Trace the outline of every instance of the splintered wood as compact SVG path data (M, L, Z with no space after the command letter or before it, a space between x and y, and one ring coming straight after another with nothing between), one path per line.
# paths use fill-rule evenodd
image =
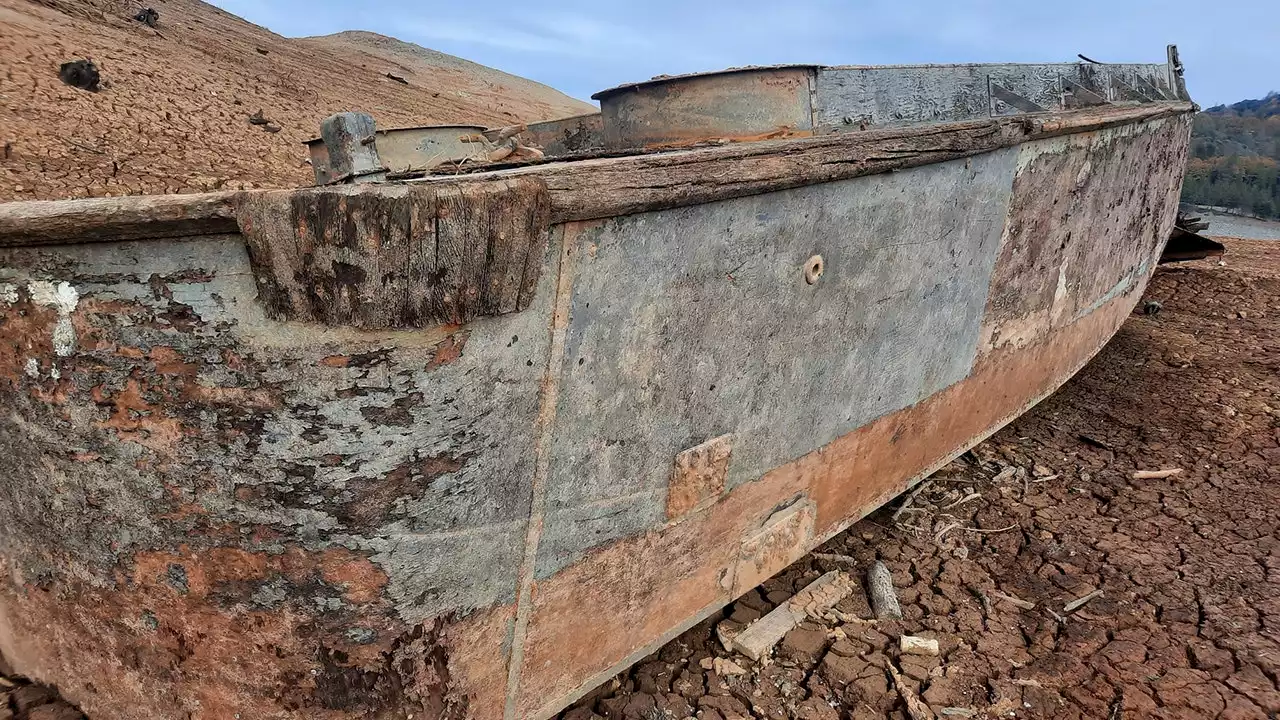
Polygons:
M831 571L821 576L790 599L750 625L733 639L733 649L754 660L758 660L769 652L774 645L789 631L811 616L818 616L853 593L855 583L848 575L840 571Z
M940 651L939 644L936 639L907 635L902 635L899 639L900 654L910 654L926 656L938 656Z
M1133 473L1132 477L1137 480L1148 479L1166 479L1180 474L1184 471L1180 468L1165 469L1150 471L1146 471L1140 470Z
M886 565L880 561L876 561L868 572L868 593L871 604L877 619L902 619L902 611L893 585L891 573Z
M896 690L903 701L911 720L934 720L935 716L929 708L911 689L904 681L894 664L890 661L886 665Z
M284 320L312 321L370 329L424 327L519 311L531 302L541 269L549 226L546 188L535 178L513 178L461 184L442 183L412 186L354 186L259 194L243 198L237 215L249 249L260 300L271 317Z

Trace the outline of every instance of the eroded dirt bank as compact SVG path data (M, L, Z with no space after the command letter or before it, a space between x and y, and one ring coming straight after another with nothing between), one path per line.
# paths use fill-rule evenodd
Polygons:
M1210 262L1159 270L1146 295L1163 306L1154 316L1136 313L1101 354L1064 388L1017 422L922 484L905 511L900 498L561 714L564 719L764 719L909 718L887 667L900 671L903 687L939 717L1098 718L1270 718L1280 711L1280 540L1280 242L1229 240L1226 267ZM723 648L716 631L732 632L772 609L827 570L845 570L860 580L876 558L891 568L904 615L902 621L874 621L864 593L857 592L826 617L810 620L786 635L766 662L752 662ZM0 684L0 720L70 720L81 715L21 681ZM899 655L898 637L905 633L938 639L940 657ZM1182 469L1168 478L1136 480L1135 470ZM1102 590L1073 613L1066 605Z

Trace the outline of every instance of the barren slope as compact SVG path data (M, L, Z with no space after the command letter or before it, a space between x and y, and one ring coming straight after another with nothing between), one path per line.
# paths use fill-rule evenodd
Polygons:
M310 184L312 175L301 142L317 135L319 121L333 112L358 108L372 113L381 127L443 123L502 124L559 117L590 111L592 107L537 83L372 33L345 33L321 38L287 39L198 0L155 0L161 18L156 30L129 19L139 6L123 0L0 0L0 201L149 193L197 192L222 188L283 187ZM64 85L57 76L61 62L90 57L101 70L103 89L96 94ZM272 133L247 121L259 108L281 131ZM387 77L388 73L405 78L407 85Z

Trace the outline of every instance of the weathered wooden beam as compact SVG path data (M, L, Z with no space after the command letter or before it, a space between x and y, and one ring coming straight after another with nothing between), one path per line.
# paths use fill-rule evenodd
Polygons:
M238 232L235 214L235 191L205 194L113 197L58 201L27 201L0 204L0 246L19 246L74 242L86 242L165 238Z
M262 305L273 318L373 329L421 327L466 322L474 318L516 312L530 303L542 263L549 225L546 187L535 177L516 177L446 185L368 185L244 195L238 211Z
M1082 132L1192 112L1196 106L1186 101L1124 106L1110 105L1063 113L835 134L821 137L734 144L683 151L545 164L469 176L431 177L410 184L417 186L447 185L457 186L515 177L537 177L548 189L551 223L594 219L715 201L879 173L975 155L1037 139ZM37 201L0 204L0 246L158 238L236 231L231 193L210 195L150 196L87 200Z
M509 172L534 172L545 180L552 198L552 222L595 219L710 202L881 173L971 156L1037 139L1093 130L1189 112L1194 108L1189 102L1127 107L1101 106L1067 113L843 133L814 138L743 143L688 151L553 164Z

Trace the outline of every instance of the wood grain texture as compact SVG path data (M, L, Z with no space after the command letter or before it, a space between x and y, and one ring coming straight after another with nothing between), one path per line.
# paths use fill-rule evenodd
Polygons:
M0 247L36 245L72 242L86 242L168 238L236 232L238 228L234 211L236 192L203 194L119 197L56 201L27 201L0 204Z
M461 177L429 177L408 184L414 187L457 186L533 177L547 186L551 223L602 218L739 197L901 169L979 154L1041 138L1083 132L1192 112L1196 106L1188 102L1165 102L1130 106L1107 106L1060 113L836 134L819 137L734 144L661 153L544 164ZM0 246L172 237L234 231L233 196L228 194L8 203L0 206ZM271 196L278 191L257 191L244 194ZM286 191L306 196L312 189Z
M980 154L1042 138L1099 129L1191 112L1194 105L1180 102L1121 107L1107 106L1065 113L836 134L813 138L736 144L686 151L552 164L507 172L536 174L546 182L552 199L552 222L595 219L710 202L909 168Z
M479 316L505 314L525 308L530 300L528 271L538 272L548 229L548 204L545 187L535 178L511 178L435 186L372 186L244 195L237 211L252 260L260 300L273 318L367 328L400 328L462 323Z

